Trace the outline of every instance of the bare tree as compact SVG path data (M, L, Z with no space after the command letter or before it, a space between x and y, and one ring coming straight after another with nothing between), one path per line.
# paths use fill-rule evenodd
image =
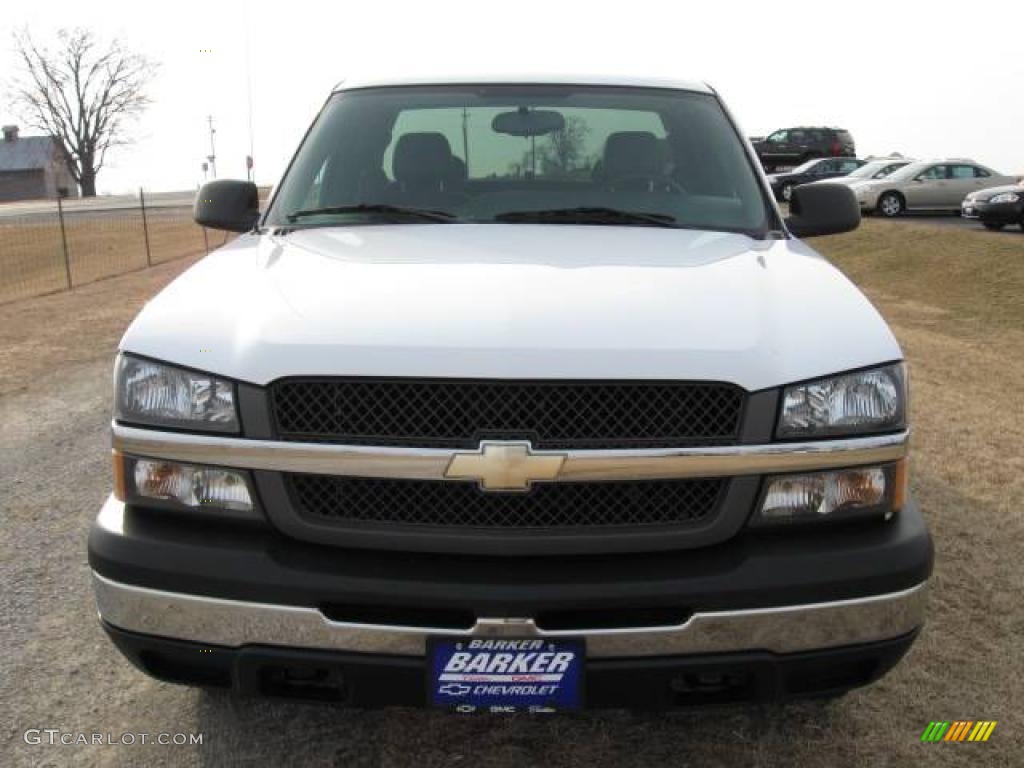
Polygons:
M102 168L110 148L129 143L125 128L151 103L145 92L158 66L145 56L128 50L116 39L103 48L90 31L80 28L58 31L56 47L39 46L26 30L14 34L15 49L23 69L12 84L13 97L29 124L55 137L60 145L69 170L85 197L96 196L96 176Z
M583 119L575 116L571 116L566 119L562 128L549 135L547 144L543 149L542 162L546 172L567 175L578 169L580 162L583 158L583 150L586 137L589 132L589 127Z

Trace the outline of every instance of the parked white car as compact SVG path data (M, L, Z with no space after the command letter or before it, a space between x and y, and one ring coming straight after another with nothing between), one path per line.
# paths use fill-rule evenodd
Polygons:
M362 706L427 705L462 711L546 711L587 707L653 707L833 695L877 679L905 654L922 626L933 552L927 528L907 489L907 383L902 351L883 319L856 287L800 238L857 227L860 212L849 189L835 185L799 187L783 220L754 155L716 93L704 84L570 77L347 83L329 97L263 214L252 183L220 180L203 186L194 206L197 222L242 235L193 266L145 306L122 339L116 365L113 433L114 489L90 533L89 554L101 622L119 649L146 673L174 682Z
M915 161L911 158L877 158L867 162L847 175L830 180L809 182L815 184L834 183L851 187L855 187L866 183L883 179L904 167Z

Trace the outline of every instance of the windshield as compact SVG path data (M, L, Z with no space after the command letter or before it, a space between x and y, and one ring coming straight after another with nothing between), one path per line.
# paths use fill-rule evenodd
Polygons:
M820 158L815 158L795 167L791 170L784 173L795 174L799 174L806 173L817 165L824 161Z
M295 227L375 224L494 222L613 224L624 226L671 226L763 234L777 227L751 161L738 134L713 95L676 90L636 88L508 85L500 86L386 87L341 92L330 99L298 152L266 216L266 225Z
M904 165L900 165L899 161L885 160L880 160L867 163L849 174L847 178L853 179L858 178L868 179L871 178L883 178Z

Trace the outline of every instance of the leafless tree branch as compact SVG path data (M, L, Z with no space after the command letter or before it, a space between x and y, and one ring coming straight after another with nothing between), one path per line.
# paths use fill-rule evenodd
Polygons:
M20 109L22 119L31 126L55 137L72 176L81 187L83 196L95 196L96 175L103 168L109 149L131 143L126 129L151 103L145 91L156 73L158 65L143 55L128 50L116 39L103 50L91 31L77 28L58 32L56 46L49 47L38 45L26 29L14 33L14 44L21 71L11 83L11 97Z

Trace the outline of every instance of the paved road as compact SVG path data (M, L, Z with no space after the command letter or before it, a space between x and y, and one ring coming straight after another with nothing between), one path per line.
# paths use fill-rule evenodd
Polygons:
M138 208L140 204L139 195L121 195L119 196L102 196L91 198L68 199L63 201L64 212L99 212ZM36 215L55 214L57 210L57 202L50 200L35 200L22 202L0 203L0 220L7 218L18 218ZM196 191L187 191L145 192L145 201L147 208L192 208ZM260 201L265 201L269 193L269 188L260 188Z
M124 196L106 196L84 199L70 199L63 201L63 207L66 212L90 211L110 211L128 208L137 209L140 203L138 195L126 195ZM56 201L43 200L0 204L0 219L21 217L40 214L51 214L57 211ZM185 191L181 192L145 193L147 208L174 207L192 207L196 192Z

